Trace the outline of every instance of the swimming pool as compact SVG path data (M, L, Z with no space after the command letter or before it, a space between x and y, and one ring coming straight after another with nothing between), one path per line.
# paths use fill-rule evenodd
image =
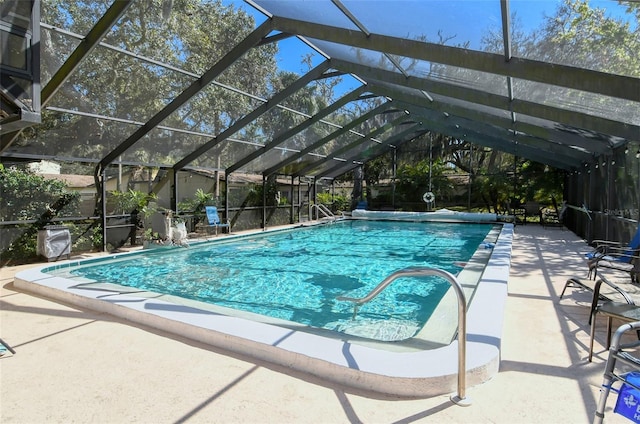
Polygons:
M209 305L202 302L104 282L99 283L86 279L81 282L51 272L72 266L101 265L105 258L80 261L72 261L37 267L17 274L14 284L19 288L86 308L103 312L259 359L278 364L352 387L399 396L428 396L449 392L456 386L457 366L457 340L440 343L426 342L423 333L438 332L442 319L430 320L416 336L402 342L386 343L368 341L323 329L311 331L308 325L279 318L257 319L254 312L229 313L229 308ZM470 290L474 298L468 310L467 371L469 384L476 384L489 378L498 370L503 305L506 295L513 226L508 224L490 232L496 240L493 249L478 249L458 276L466 290ZM450 316L455 326L455 313L440 306L447 305L446 294L432 315L437 317ZM149 254L137 252L112 256L108 259L122 261L127 258L137 260ZM197 252L199 246L181 250L169 250L168 255L185 254L186 250ZM253 235L235 236L249 246L248 240L256 240ZM220 237L215 244L222 248L229 244ZM273 231L280 237L289 232ZM341 290L337 295L355 293ZM357 240L350 244L355 248L360 244ZM475 274L473 285L467 278ZM485 257L478 263L477 255Z
M395 271L412 266L427 266L458 274L493 228L491 224L414 223L405 222L349 220L328 225L257 235L220 243L207 243L193 248L159 252L149 251L139 257L107 261L98 264L52 270L51 274L85 282L108 283L204 302L224 307L380 341L397 341L409 339L420 331L449 289L449 284L436 277L402 279L391 285L372 301L359 308L357 319L353 319L353 304L335 299L342 295L362 297L369 293L379 282ZM453 331L446 343L455 336Z

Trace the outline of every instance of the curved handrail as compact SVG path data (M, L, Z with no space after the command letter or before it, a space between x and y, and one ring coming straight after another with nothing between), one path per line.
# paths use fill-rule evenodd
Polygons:
M318 219L321 213L326 217L331 219L335 219L335 215L325 206L322 204L312 204L310 207L310 216L315 208L318 212Z
M446 271L439 269L427 267L413 267L396 271L388 276L366 296L362 298L355 298L343 296L338 296L336 299L340 301L348 301L354 303L354 320L356 316L358 306L368 302L377 296L388 286L398 278L411 277L438 276L448 281L451 285L456 293L458 304L458 391L456 395L450 397L453 402L462 406L467 406L471 404L469 400L465 398L466 384L466 315L467 311L466 298L462 287L454 275Z

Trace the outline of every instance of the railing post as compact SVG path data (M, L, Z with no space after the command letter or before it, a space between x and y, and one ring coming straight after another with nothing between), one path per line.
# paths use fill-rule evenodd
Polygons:
M458 304L458 374L457 385L458 389L456 394L451 395L450 399L455 403L461 406L467 406L471 405L471 400L466 397L466 323L467 303L463 288L454 275L446 271L439 269L427 267L414 267L402 269L391 274L380 283L366 296L362 298L355 298L339 296L335 299L342 301L348 301L354 303L354 313L353 318L356 319L357 307L372 300L394 281L399 278L410 277L438 276L448 281L451 285L456 293Z

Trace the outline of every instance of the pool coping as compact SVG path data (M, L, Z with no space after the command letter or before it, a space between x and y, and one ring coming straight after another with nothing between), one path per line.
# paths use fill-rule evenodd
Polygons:
M406 352L383 350L342 340L328 338L307 332L220 314L147 296L139 296L134 293L116 295L112 292L79 287L76 281L46 274L42 270L57 265L47 264L16 273L14 285L20 289L77 306L116 316L129 321L166 331L229 351L296 370L332 382L363 391L405 398L428 397L458 391L458 340L446 346L429 350ZM488 380L498 372L504 311L510 265L513 224L504 224L467 312L466 373L466 386L470 387ZM68 264L79 261L64 261Z

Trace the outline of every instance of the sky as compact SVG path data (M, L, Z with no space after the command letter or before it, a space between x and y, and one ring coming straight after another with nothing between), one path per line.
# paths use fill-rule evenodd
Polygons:
M490 30L501 33L501 13L499 0L342 0L343 4L372 32L397 37L405 37L414 38L426 35L427 41L439 43L443 37L447 45L460 46L468 41L470 49L480 49L482 36ZM276 0L265 6L266 9L292 17L324 24L356 27L328 0ZM511 14L516 16L524 31L532 31L541 27L545 17L554 15L556 9L563 0L510 0L509 5ZM305 55L311 53L313 58L313 66L318 65L325 58L296 38L290 38L279 42L279 51L277 58L280 69L301 74L309 70L300 62ZM606 8L608 15L623 16L625 8L613 0L590 0L591 7ZM265 16L243 0L223 0L223 4L231 4L246 11L255 18L257 25L265 21ZM355 79L346 75L336 91L340 94L352 90L361 84ZM340 51L345 55L350 54L350 50L344 48ZM502 45L496 53L503 54ZM256 0L258 4L265 3L261 0Z
M440 0L422 1L399 1L391 2L405 7L393 7L393 14L381 13L384 5L389 6L389 1L350 1L346 0L342 2L359 17L372 32L401 37L406 36L426 34L430 41L437 41L439 30L447 37L455 37L450 42L461 43L471 39L476 45L486 25L500 26L500 4L498 0L473 0L445 1ZM300 63L300 57L311 50L297 39L279 43L280 49L279 62L283 69L296 72L304 70ZM521 1L511 7L516 8L519 15L525 13L527 17L526 22L535 22L540 20L543 10L556 1ZM224 4L232 4L248 12L260 23L264 21L264 15L253 8L242 0L225 0ZM343 21L335 20L333 14L323 19L315 14L316 22L326 23ZM289 0L285 3L295 2L299 4L320 3L301 0ZM427 14L427 10L435 8L439 12ZM329 1L328 6L335 8ZM464 2L464 7L459 6Z

